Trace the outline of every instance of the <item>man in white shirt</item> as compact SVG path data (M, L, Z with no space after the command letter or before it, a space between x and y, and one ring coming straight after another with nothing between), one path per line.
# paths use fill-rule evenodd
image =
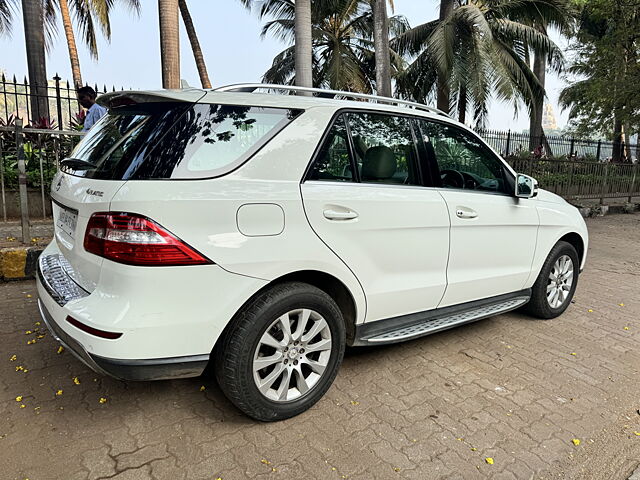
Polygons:
M84 86L77 90L79 103L87 110L86 116L84 122L83 131L87 131L103 116L107 113L107 109L101 106L96 103L96 93L94 89L88 86Z

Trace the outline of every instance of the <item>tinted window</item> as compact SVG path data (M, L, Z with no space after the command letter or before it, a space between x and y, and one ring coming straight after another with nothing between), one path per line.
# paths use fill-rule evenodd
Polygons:
M428 153L436 158L443 187L447 188L466 189L506 193L508 189L505 174L505 168L501 161L475 136L468 132L454 126L428 121L421 121L421 129Z
M348 140L344 116L340 116L334 124L326 138L317 156L313 167L309 175L309 180L349 181L353 181L353 175L349 153L348 144Z
M205 178L223 174L243 162L259 149L293 118L300 112L292 110L269 108L203 104L188 105L168 103L149 104L113 109L95 125L72 153L71 157L89 162L96 167L71 170L73 174L102 179L182 179Z
M420 184L417 168L416 151L409 119L404 117L399 117L374 113L348 113L347 117L353 142L354 154L361 182L366 183L402 184L415 185Z

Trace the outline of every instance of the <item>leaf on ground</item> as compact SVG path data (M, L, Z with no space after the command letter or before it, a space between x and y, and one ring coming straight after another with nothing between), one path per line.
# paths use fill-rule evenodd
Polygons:
M492 465L494 464L494 459L491 457L486 457L485 460L487 464Z

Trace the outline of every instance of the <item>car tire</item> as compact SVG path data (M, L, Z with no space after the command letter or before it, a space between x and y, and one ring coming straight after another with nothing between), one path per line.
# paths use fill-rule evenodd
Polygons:
M551 319L559 316L567 309L574 295L578 282L580 261L576 249L569 243L560 240L552 249L544 263L536 281L533 286L531 299L524 309L528 314L541 319Z
M227 398L248 416L261 421L278 421L298 415L313 406L326 392L334 380L344 355L345 345L345 327L342 313L333 299L323 291L311 285L297 282L290 282L277 285L261 293L246 304L236 315L225 331L214 353L214 369L218 383ZM289 332L285 331L288 322Z

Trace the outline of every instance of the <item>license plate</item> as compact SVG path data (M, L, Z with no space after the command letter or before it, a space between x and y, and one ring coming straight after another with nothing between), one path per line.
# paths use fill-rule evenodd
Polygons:
M58 228L64 232L68 235L73 238L75 232L77 221L77 214L61 207L56 224Z

